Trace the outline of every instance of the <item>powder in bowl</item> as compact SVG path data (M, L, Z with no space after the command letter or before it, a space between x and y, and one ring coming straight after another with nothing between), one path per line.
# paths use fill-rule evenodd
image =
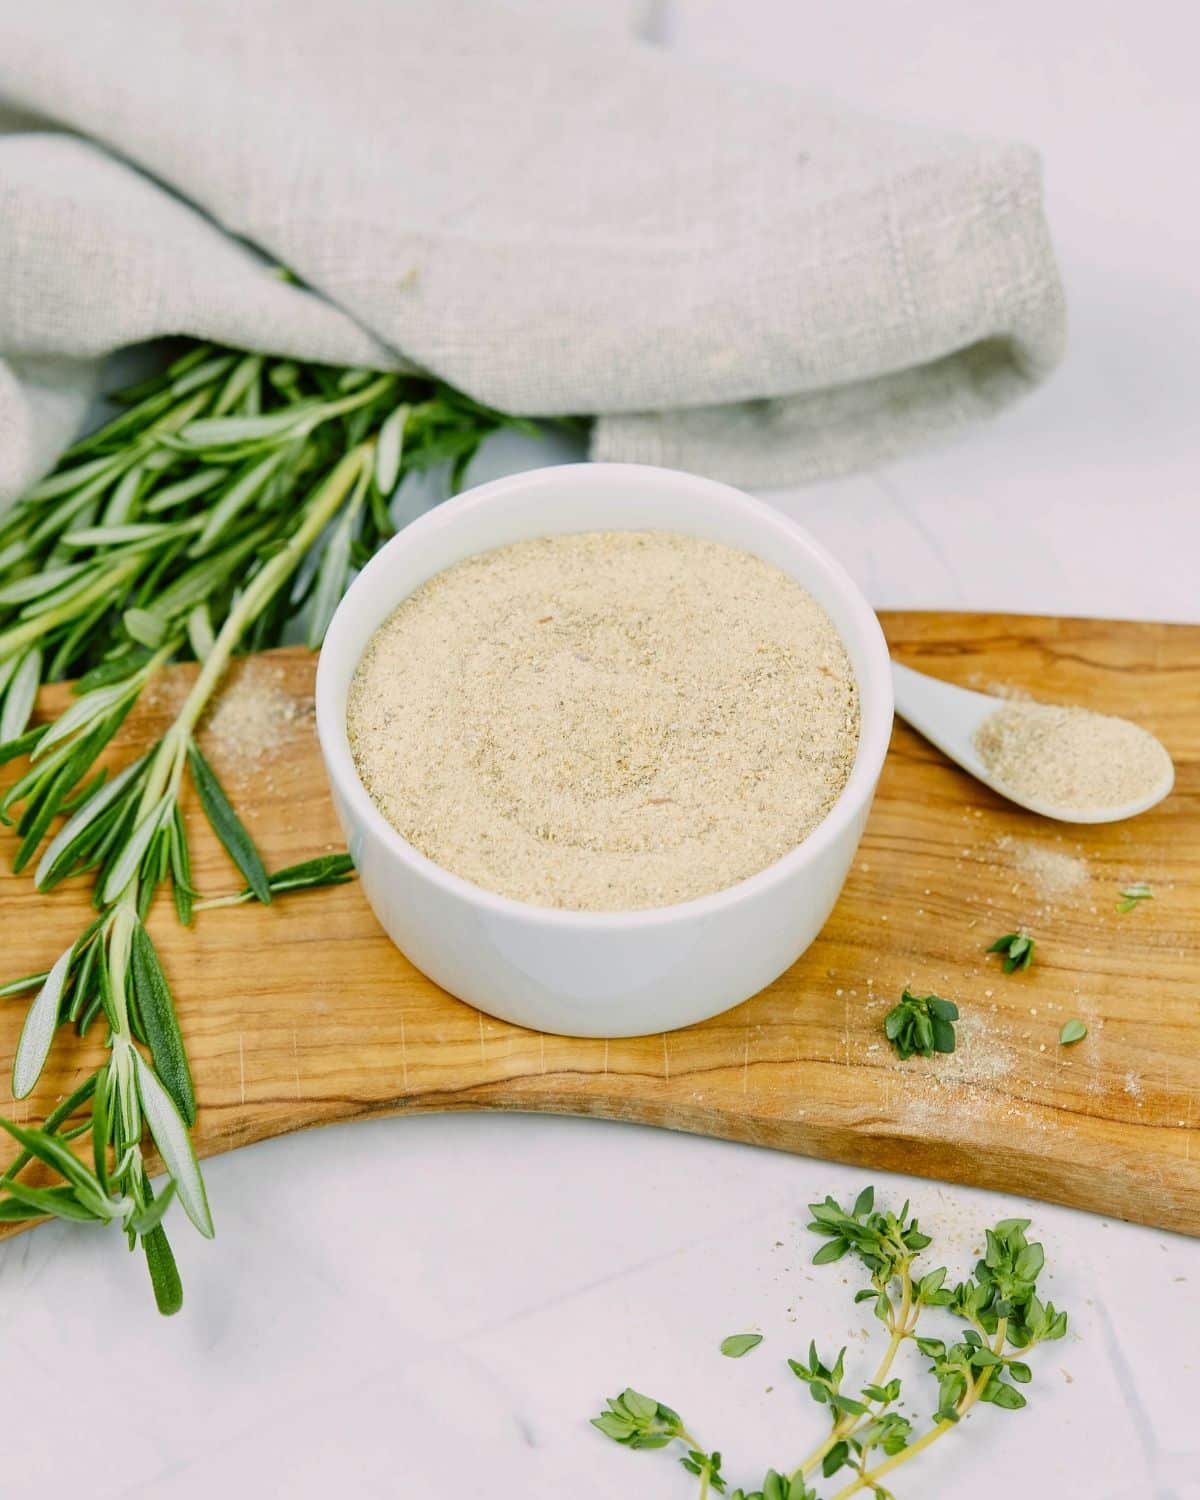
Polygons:
M975 733L974 746L997 785L1025 801L1070 811L1088 811L1122 807L1152 795L1172 774L1171 759L1156 737L1130 721L1080 708L1014 701L989 714Z
M391 825L428 858L481 887L536 905L592 911L652 908L697 898L755 874L797 846L830 811L854 767L859 731L858 694L846 651L829 616L794 578L748 553L678 532L583 532L529 540L471 557L430 579L400 604L369 641L351 684L346 721L351 752L367 792Z

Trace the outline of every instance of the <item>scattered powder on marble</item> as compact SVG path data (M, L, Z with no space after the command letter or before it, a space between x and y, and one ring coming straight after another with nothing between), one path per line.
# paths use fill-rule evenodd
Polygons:
M1050 807L1077 811L1118 807L1153 793L1170 773L1171 760L1157 738L1128 720L1096 713L1083 708L1012 701L989 715L975 733L974 746L996 783L1018 797Z
M832 622L812 597L785 573L745 553L702 539L666 532L595 532L525 541L468 559L431 579L400 605L370 641L351 684L347 724L352 752L367 791L393 826L430 859L485 888L540 905L586 910L645 909L699 897L752 875L797 846L827 813L849 777L857 747L859 708L851 667Z

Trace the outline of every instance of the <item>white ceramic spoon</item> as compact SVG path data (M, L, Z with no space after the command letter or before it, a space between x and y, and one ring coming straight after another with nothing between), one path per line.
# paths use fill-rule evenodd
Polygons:
M1161 779L1150 792L1136 800L1117 806L1104 806L1091 809L1065 808L1019 797L992 777L975 747L975 734L985 719L1007 703L1005 699L952 685L892 662L896 712L954 762L1001 795L1035 813L1065 822L1089 824L1119 821L1144 812L1166 797L1174 785L1174 767L1164 747L1165 770Z

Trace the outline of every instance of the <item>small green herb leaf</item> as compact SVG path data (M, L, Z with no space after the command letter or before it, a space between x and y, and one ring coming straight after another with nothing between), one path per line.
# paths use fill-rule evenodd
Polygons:
M822 1461L822 1474L826 1477L830 1477L845 1465L849 1457L849 1445L844 1439L833 1445L825 1455Z
M1017 1410L1026 1406L1026 1398L1013 1387L995 1378L988 1381L981 1394L980 1399L1003 1409Z
M896 1053L902 1060L916 1054L927 1058L935 1053L951 1053L955 1050L956 1040L953 1023L960 1017L956 1004L934 994L918 996L905 989L900 1002L885 1017L884 1030Z
M722 1355L731 1358L740 1358L763 1342L763 1335L758 1333L734 1334L723 1339L719 1347Z
M1060 1045L1070 1045L1084 1039L1087 1035L1087 1028L1084 1022L1076 1017L1066 1021L1060 1031L1059 1040Z
M664 1447L674 1439L684 1437L684 1429L678 1414L658 1401L627 1387L619 1396L609 1399L606 1410L591 1420L593 1426L616 1442L634 1449Z
M1000 937L987 948L987 953L1004 953L1003 972L1009 975L1015 971L1028 969L1033 961L1035 945L1034 940L1026 934L1015 932Z
M1122 888L1120 893L1121 897L1117 904L1118 913L1125 913L1133 909L1140 903L1144 901L1154 899L1154 893L1150 885L1146 882L1138 882Z

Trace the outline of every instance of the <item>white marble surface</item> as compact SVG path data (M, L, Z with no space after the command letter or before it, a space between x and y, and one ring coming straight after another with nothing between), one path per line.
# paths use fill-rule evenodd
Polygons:
M787 1354L847 1340L861 1367L860 1319L838 1269L810 1270L802 1204L828 1191L849 1197L869 1178L893 1196L910 1195L967 1267L980 1223L1023 1208L1013 1200L630 1127L551 1119L465 1116L365 1123L251 1148L207 1167L219 1238L211 1247L175 1227L188 1304L170 1324L155 1318L140 1263L92 1234L53 1226L0 1247L0 1373L6 1436L0 1495L185 1500L213 1495L313 1497L687 1497L691 1482L662 1455L631 1455L601 1440L585 1424L601 1397L631 1382L676 1405L745 1480L767 1463L788 1464L816 1438L820 1417L782 1365ZM681 1L664 9L659 29L674 48L839 93L877 110L1027 137L1042 145L1073 318L1072 354L1052 384L1027 404L949 448L866 476L772 497L837 550L879 606L948 606L1200 620L1199 426L1189 354L1200 346L1196 271L1200 213L1191 183L1200 112L1192 79L1196 21L1173 1L982 5L933 0L902 8L871 0L802 7L780 0ZM1042 1352L1027 1412L983 1411L896 1485L901 1497L1200 1497L1200 1439L1193 1414L1200 1339L1200 1243L1034 1204L1029 1209L1055 1268L1050 1293L1074 1314L1069 1339ZM723 1334L759 1325L768 1341L739 1363L716 1355ZM484 469L529 460L512 449L486 456Z

